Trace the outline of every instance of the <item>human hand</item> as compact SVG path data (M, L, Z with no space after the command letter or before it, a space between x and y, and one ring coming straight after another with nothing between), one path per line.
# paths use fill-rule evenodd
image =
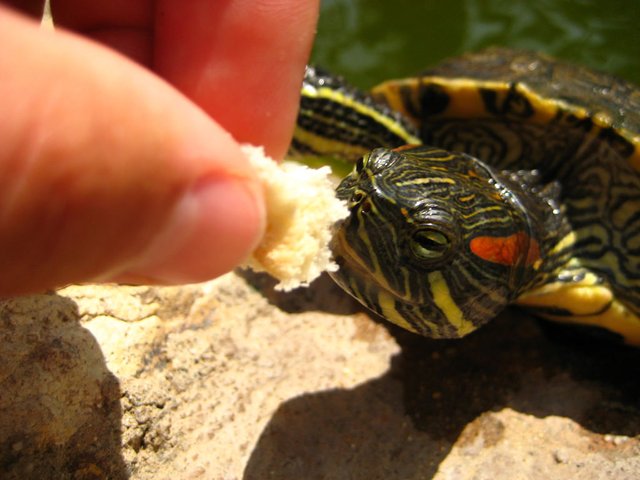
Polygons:
M238 146L241 141L265 146L267 153L278 159L285 153L295 120L300 84L315 29L318 0L219 0L99 1L59 0L53 3L56 33L41 30L37 22L0 6L0 95L2 102L0 121L0 295L27 293L76 282L113 280L164 283L185 283L209 279L228 271L246 257L260 239L264 228L264 208L261 187ZM95 43L90 38L110 46L124 56ZM26 11L25 2L15 2Z

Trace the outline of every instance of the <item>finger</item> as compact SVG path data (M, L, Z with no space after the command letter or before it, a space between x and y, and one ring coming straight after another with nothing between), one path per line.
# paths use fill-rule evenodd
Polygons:
M82 0L54 0L52 4L52 14L56 28L64 27L107 45L143 65L150 66L152 57L155 6L153 0L96 0L89 2ZM35 19L40 19L43 9L43 0L8 0L8 4Z
M31 292L63 284L128 274L169 283L204 280L229 270L252 250L262 233L263 217L260 187L239 148L227 133L173 89L144 70L112 52L60 31L55 34L41 31L36 24L0 8L0 72L4 72L0 90L3 106L0 128L0 294Z
M97 0L91 3L80 0L57 0L52 7L56 24L73 29L106 44L145 65L153 67L232 133L238 141L264 145L269 155L279 158L283 156L289 144L297 112L301 80L315 31L320 0L194 0L187 2L168 0L131 2L127 0Z
M111 47L139 63L150 67L153 56L154 23L154 0L94 0L90 2L83 0L54 0L53 5L53 17L56 24L75 31Z
M215 118L239 141L265 146L268 153L277 158L283 157L289 144L298 107L300 85L314 34L318 11L318 0L234 0L198 1L158 0L157 5L155 59L155 69Z

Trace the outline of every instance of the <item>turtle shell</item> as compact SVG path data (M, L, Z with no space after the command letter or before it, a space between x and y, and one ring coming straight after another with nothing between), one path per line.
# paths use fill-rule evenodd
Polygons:
M558 242L547 262L545 275L540 283L519 297L518 302L551 319L600 326L618 333L629 343L640 344L640 89L624 80L527 51L495 48L449 60L415 77L384 82L372 90L373 97L404 115L416 125L425 144L470 154L493 166L507 170L537 170L543 183L557 181L561 187L560 199L573 230Z

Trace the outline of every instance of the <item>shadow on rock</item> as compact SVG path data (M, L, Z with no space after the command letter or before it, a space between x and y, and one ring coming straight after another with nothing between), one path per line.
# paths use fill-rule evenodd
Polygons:
M390 374L351 390L337 390L305 395L282 404L262 434L245 469L244 480L284 479L348 479L352 480L379 479L409 479L423 474L427 479L434 473L443 455L440 451L439 442L424 435L416 436L410 420L403 414L402 401L398 381Z
M398 329L392 330L402 349L402 375L406 410L417 428L434 437L454 441L466 424L484 412L505 407L542 418L552 415L570 418L593 433L635 436L640 433L640 386L637 381L640 376L640 350L583 336L578 331L545 324L546 335L537 320L515 311L503 316L468 337L458 341L435 341L423 340ZM624 419L619 417L624 410Z
M267 274L254 272L250 270L239 270L235 272L247 281L247 283L260 292L269 303L288 313L297 313L309 311L319 311L339 315L348 315L365 310L363 306L349 295L335 283L327 273L323 274L307 287L299 288L289 292L279 291L275 289L277 281Z
M557 416L571 419L593 433L634 436L640 433L640 350L570 335L546 335L537 321L515 311L502 316L465 339L453 341L435 341L422 338L389 326L389 330L403 349L387 374L351 390L336 390L304 395L281 405L259 439L245 471L244 480L276 479L395 479L432 478L466 426L487 412L496 412L506 408L537 417ZM484 421L485 436L493 436L497 442L504 427L498 422Z
M53 293L7 300L0 303L0 330L2 338L0 342L0 478L7 479L120 479L128 476L121 452L120 430L121 426L120 388L117 380L107 368L100 348L92 335L79 324L76 303Z

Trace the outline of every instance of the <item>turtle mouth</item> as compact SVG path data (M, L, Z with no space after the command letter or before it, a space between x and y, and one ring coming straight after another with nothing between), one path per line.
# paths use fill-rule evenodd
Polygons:
M345 249L339 245L346 241L337 236L332 243L332 248L334 252L334 257L339 267L337 271L329 273L333 280L344 290L366 308L379 315L388 321L406 330L431 336L438 336L435 332L426 333L421 330L420 323L404 318L403 312L413 312L418 308L418 304L411 298L407 299L404 295L391 288L372 271L368 268L366 264L347 244Z
M376 307L381 292L406 305L417 305L418 302L404 291L399 291L391 286L385 278L378 275L368 266L366 262L354 249L347 240L343 230L339 224L330 246L335 261L338 266L338 270L330 273L331 277L344 289L366 306L375 311L379 311Z
M336 226L336 232L331 242L330 247L334 258L339 268L338 272L334 272L331 276L338 276L343 277L348 280L355 279L359 279L366 282L370 280L376 280L370 269L365 264L361 257L355 253L349 243L345 238L343 226L348 219L340 221ZM348 269L349 275L344 271ZM338 282L343 285L343 281Z

